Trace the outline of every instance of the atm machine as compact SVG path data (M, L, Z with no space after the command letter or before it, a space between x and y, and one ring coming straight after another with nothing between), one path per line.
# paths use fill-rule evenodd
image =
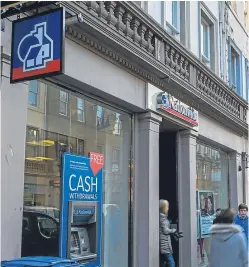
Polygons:
M68 222L68 243L67 250L68 258L74 259L81 263L93 261L97 260L98 246L99 246L98 241L97 235L99 226L98 223L98 202L83 202L71 201L67 204L69 205Z

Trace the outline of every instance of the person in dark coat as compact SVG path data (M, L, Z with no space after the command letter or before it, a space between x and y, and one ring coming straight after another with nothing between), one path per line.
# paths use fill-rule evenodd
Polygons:
M159 221L160 225L159 229L160 249L160 266L163 267L175 267L175 263L173 255L173 251L171 241L171 237L170 235L176 232L176 229L170 229L170 224L168 218L169 202L166 200L160 200L159 215Z

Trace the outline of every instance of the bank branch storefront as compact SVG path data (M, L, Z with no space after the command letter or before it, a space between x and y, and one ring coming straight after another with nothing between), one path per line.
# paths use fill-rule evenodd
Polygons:
M70 60L65 60L65 55L74 55L70 50L74 44L81 55L89 61L84 60L81 76L88 77L84 68L89 68L89 63L99 66L106 61L65 38L65 8L57 8L46 12L15 20L12 25L12 56L10 72L10 84L6 83L9 88L26 87L23 92L27 97L27 101L20 102L16 110L21 109L20 114L25 110L21 121L20 132L26 133L25 144L23 153L24 157L23 183L18 192L23 191L19 198L23 204L20 210L22 218L20 224L22 228L17 243L21 243L15 255L5 256L7 258L30 256L54 256L73 259L87 266L118 266L127 267L130 259L129 242L132 185L130 155L132 135L132 114L124 105L121 107L91 93L92 89L87 83L82 83L80 87L73 86L66 74L71 67L74 74L74 63L69 66ZM125 77L122 71L115 67L116 72L120 79L124 79L130 83L133 76L129 75ZM112 67L111 63L106 62L106 69L109 73ZM99 79L104 81L108 75L103 74ZM62 82L63 76L66 81Z
M239 153L244 150L242 137L228 131L219 123L193 107L181 95L177 98L170 94L173 84L167 82L162 92L162 87L142 78L143 71L132 72L133 66L127 71L129 64L119 65L126 60L105 43L96 40L92 31L76 18L75 25L65 23L64 8L56 8L49 11L19 18L13 17L13 25L6 20L6 30L3 34L3 68L1 92L1 110L2 130L1 191L3 202L1 210L2 218L2 259L8 260L22 256L34 256L45 255L71 258L88 267L159 267L159 199L167 199L170 203L170 217L172 224L185 236L174 245L174 258L179 267L194 267L207 265L210 253L210 228L216 208L235 207L240 200L240 178L237 168L241 164ZM12 52L8 47L12 40ZM9 192L16 192L14 198Z

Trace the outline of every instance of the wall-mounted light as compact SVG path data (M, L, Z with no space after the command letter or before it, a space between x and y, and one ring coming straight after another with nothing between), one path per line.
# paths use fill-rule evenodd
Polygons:
M245 169L249 168L248 163L248 154L246 152L242 152L242 158L243 164L245 168Z

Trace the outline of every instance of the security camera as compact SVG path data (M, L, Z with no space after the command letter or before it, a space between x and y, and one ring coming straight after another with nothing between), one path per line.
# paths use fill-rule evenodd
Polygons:
M72 25L78 23L82 23L84 21L82 13L80 13L76 15L66 19L66 24L67 26Z
M77 16L78 22L81 23L84 21L82 13L79 13Z

